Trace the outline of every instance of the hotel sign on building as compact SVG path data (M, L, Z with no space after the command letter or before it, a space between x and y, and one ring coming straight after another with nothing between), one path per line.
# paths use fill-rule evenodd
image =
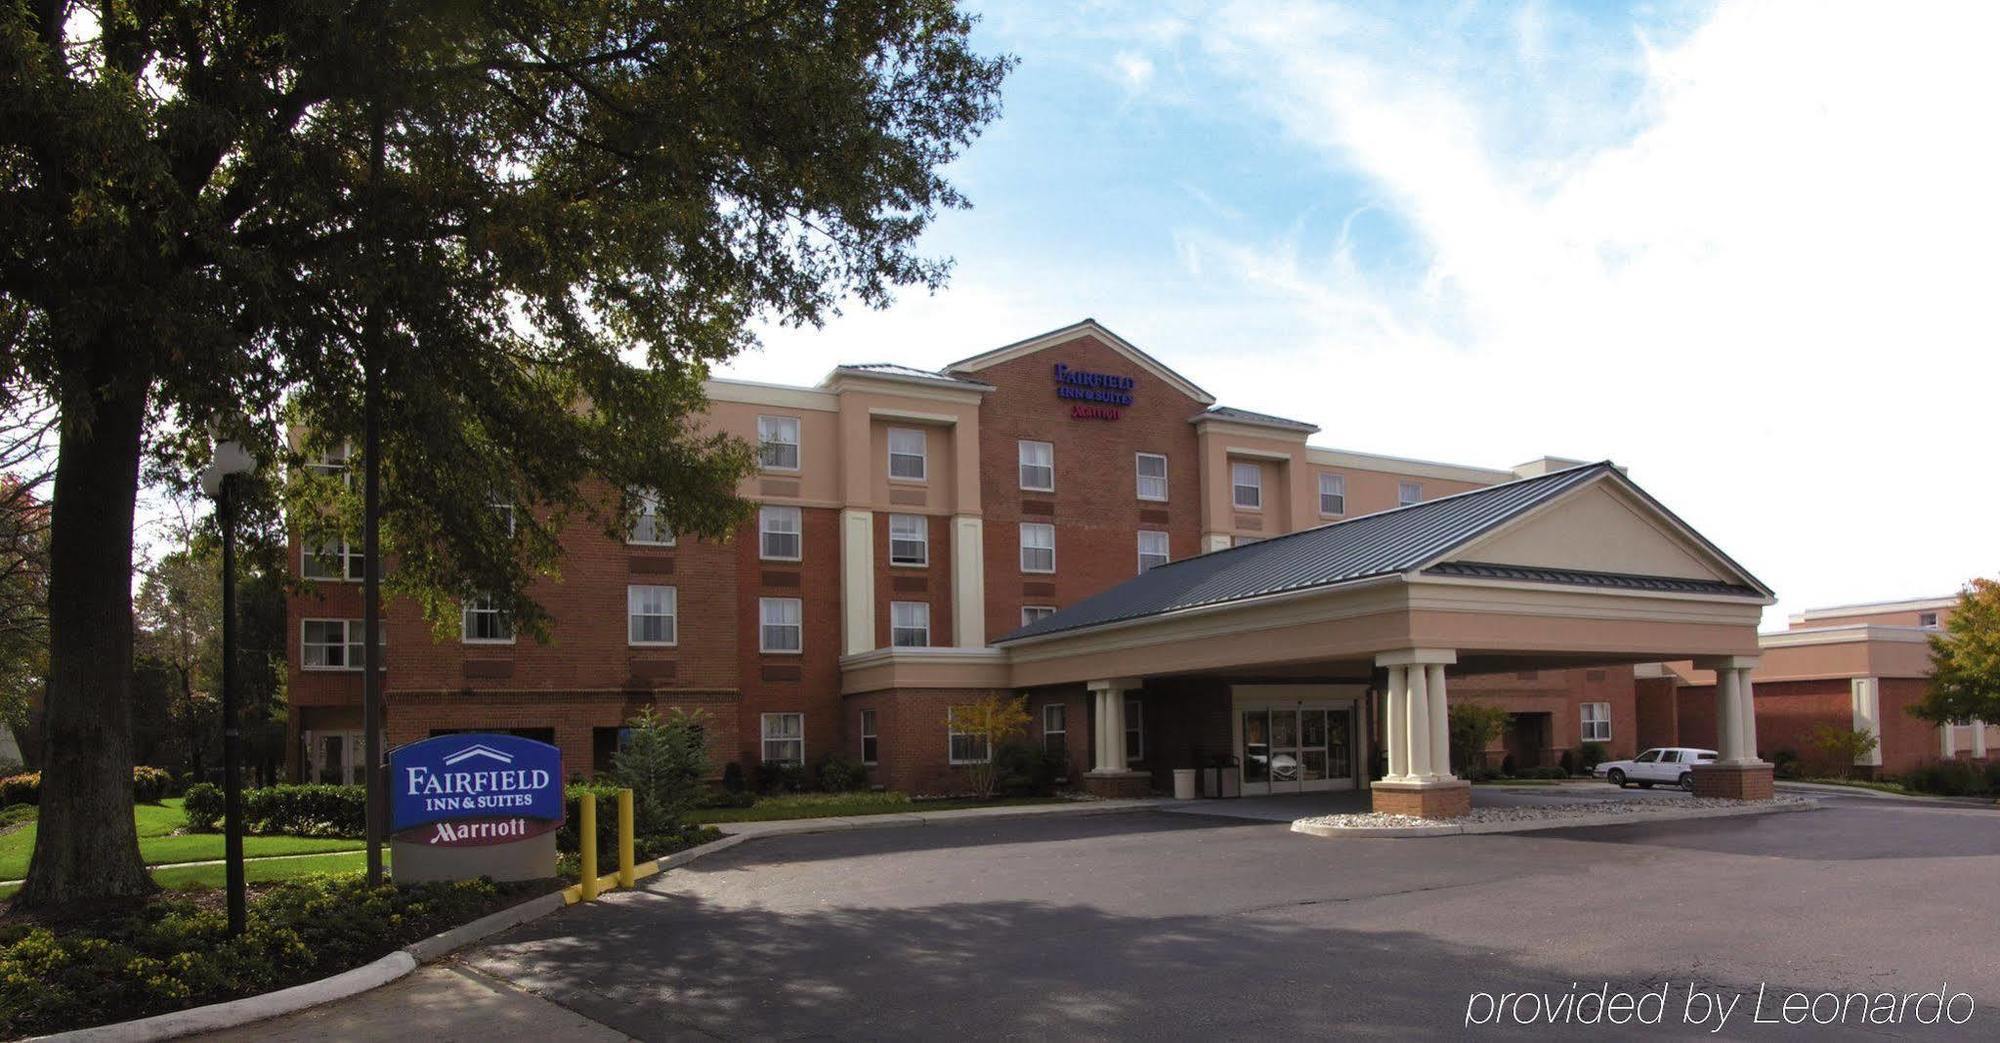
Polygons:
M1133 406L1136 379L1126 375L1101 373L1072 369L1067 363L1056 363L1052 368L1058 398L1071 401L1071 418L1117 420L1121 416L1120 408Z

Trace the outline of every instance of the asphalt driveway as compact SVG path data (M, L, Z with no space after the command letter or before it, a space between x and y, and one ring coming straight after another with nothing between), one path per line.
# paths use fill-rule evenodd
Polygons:
M580 1036L675 1038L1272 1038L1457 1036L1711 1038L1710 995L1737 1000L1721 1038L1994 1038L2000 1035L2000 967L1993 958L1994 880L2000 880L2000 812L1833 797L1820 812L1520 834L1385 840L1312 838L1280 824L1157 811L795 836L756 840L655 880L651 887L546 917L395 988L253 1032L242 1038ZM1960 1026L1893 1024L1820 1027L1753 1023L1760 984L1768 1019L1784 994L1963 992ZM1600 987L1642 995L1667 990L1658 1027L1467 1027L1483 995L1596 993ZM506 1000L441 1007L420 997L454 985Z

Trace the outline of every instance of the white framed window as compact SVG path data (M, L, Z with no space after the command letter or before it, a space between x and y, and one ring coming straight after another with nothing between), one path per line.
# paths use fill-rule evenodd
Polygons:
M1135 455L1135 467L1137 479L1137 496L1139 500L1156 501L1166 501L1168 497L1167 459L1166 455L1140 452Z
M639 509L626 540L627 544L661 546L675 546L675 536L660 516L658 497L644 493L638 493Z
M343 537L315 547L301 547L301 575L309 579L359 582L365 579L365 561L360 544L350 542Z
M766 597L760 599L760 653L799 653L802 649L802 598Z
M1319 510L1322 515L1345 515L1345 477L1339 474L1321 473L1318 477L1319 501Z
M770 470L797 471L800 467L800 454L799 419L795 417L759 415L757 422L759 464L762 468Z
M1127 763L1137 763L1144 760L1143 702L1137 698L1126 698L1124 710L1124 738Z
M1398 487L1398 499L1399 505L1409 505L1421 502L1423 498L1423 492L1421 483L1413 481L1400 481Z
M1581 722L1581 741L1592 741L1601 742L1608 741L1612 738L1610 708L1609 702L1586 702L1580 704Z
M991 760L991 751L989 737L982 733L960 730L958 719L958 708L952 706L948 711L948 761L953 765L985 763Z
M891 634L893 647L928 647L930 643L930 605L926 602L898 602L891 602Z
M799 561L802 555L802 509L795 507L766 505L759 509L760 557L767 560Z
M861 759L864 765L874 766L879 762L879 739L877 727L877 711L870 709L860 711L859 731L861 751Z
M1021 610L1021 626L1027 626L1053 615L1057 610L1055 606L1035 605L1024 605Z
M1918 613L1918 625L1920 629L1935 630L1940 629L1939 613L1933 611Z
M1022 490L1050 492L1054 490L1053 444L1045 441L1019 440L1018 445L1018 460L1019 486Z
M764 763L793 764L803 765L805 758L805 746L803 732L803 713L766 713L761 715L761 758Z
M677 643L677 588L672 586L628 584L628 644L636 646L669 646Z
M517 528L516 506L510 502L496 501L490 505L503 522L507 535L511 537L516 534Z
M301 665L304 670L362 670L365 653L363 645L364 628L362 620L336 619L303 619L301 623ZM386 649L386 639L377 644Z
M1168 563L1170 559L1168 533L1164 532L1140 530L1137 534L1138 560L1138 571L1142 573L1154 567Z
M352 487L352 476L350 466L352 453L350 444L344 443L324 452L309 460L305 465L308 472L321 477L336 479L348 487Z
M892 427L887 429L889 478L898 480L921 481L927 479L927 435L922 429Z
M462 607L462 643L513 643L514 637L511 614L502 609L497 599L490 595L479 595L466 600Z
M1240 509L1261 509L1261 468L1253 463L1239 461L1231 464L1232 500L1233 506Z
M1042 708L1042 737L1044 749L1050 753L1066 757L1066 705L1058 702L1045 704Z
M1055 569L1055 530L1053 524L1024 522L1019 525L1021 571L1027 573L1053 573Z
M890 514L889 519L889 555L891 565L908 566L924 566L928 564L928 518L922 515Z

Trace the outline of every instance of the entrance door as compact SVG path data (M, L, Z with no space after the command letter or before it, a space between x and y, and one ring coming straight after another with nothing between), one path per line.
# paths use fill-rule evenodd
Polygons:
M315 731L308 739L308 773L310 782L343 785L361 784L365 782L361 769L365 756L364 735L357 731Z
M1353 784L1353 709L1351 703L1313 704L1299 703L1289 706L1242 707L1240 714L1242 792L1246 794L1276 794L1351 788Z

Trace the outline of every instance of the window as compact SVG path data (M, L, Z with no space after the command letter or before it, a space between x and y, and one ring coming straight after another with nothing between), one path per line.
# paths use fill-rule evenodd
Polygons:
M988 736L978 733L959 730L957 707L948 708L948 761L953 765L984 763L992 759Z
M1663 751L1659 749L1651 749L1642 753L1634 759L1634 763L1655 763L1659 761Z
M677 641L677 590L674 586L628 585L628 639L630 645L674 645Z
M1167 456L1159 454L1136 453L1137 497L1142 500L1163 501L1168 500Z
M1053 615L1058 610L1053 606L1031 605L1021 607L1021 626L1027 626Z
M802 648L802 600L798 598L760 598L760 651L767 653L799 653Z
M507 535L511 537L516 534L516 508L511 502L497 501L490 505L502 521Z
M341 538L302 551L301 574L308 579L359 581L365 579L365 560L360 546Z
M1245 462L1236 462L1231 465L1232 485L1232 502L1235 507L1243 509L1261 509L1261 470L1257 464Z
M352 479L349 467L351 455L351 447L345 444L326 451L306 463L308 472L321 477L336 479L348 486L352 487Z
M1165 564L1170 560L1168 533L1153 531L1139 531L1137 535L1139 572L1143 573L1154 567Z
M767 713L761 715L762 761L766 763L804 764L803 713Z
M1019 487L1024 490L1050 492L1054 491L1053 452L1053 443L1038 441L1022 440L1018 442Z
M1422 501L1423 495L1421 483L1409 481L1399 482L1398 491L1398 497L1399 505L1411 505Z
M878 764L879 744L876 710L861 710L860 715L860 724L859 728L861 749L861 760L866 766Z
M923 566L928 564L928 551L927 518L920 515L890 514L889 519L889 552L891 565Z
M1021 571L1031 573L1051 573L1055 571L1055 543L1054 526L1046 523L1020 523L1020 549Z
M1322 473L1318 477L1320 505L1319 510L1322 515L1343 515L1345 511L1345 480L1343 475Z
M496 599L489 595L480 595L469 599L464 603L462 611L462 641L469 643L511 643L514 639L511 616L500 607Z
M1144 759L1143 715L1143 704L1138 698L1126 698L1124 709L1125 750L1128 763L1138 763Z
M1928 612L1922 612L1918 614L1918 626L1923 629L1935 630L1940 628L1938 612L1933 611Z
M887 432L889 456L889 478L922 482L927 477L926 436L923 430L907 428L889 428Z
M930 604L922 602L891 602L891 627L892 647L927 647L930 643Z
M757 420L759 463L765 469L796 471L800 468L799 421L797 417L775 416L759 416Z
M1049 703L1042 707L1042 737L1045 751L1066 760L1066 705L1062 703Z
M1660 763L1679 763L1682 759L1681 751L1675 750L1665 750L1660 757Z
M363 625L361 620L323 619L307 619L302 621L302 668L310 670L359 670L363 668Z
M802 549L802 512L798 507L765 506L760 509L760 557L769 560L800 560Z
M1600 742L1609 741L1611 736L1610 704L1606 702L1588 702L1580 704L1582 741L1593 741Z
M660 517L658 498L649 494L638 493L639 509L627 538L628 544L673 546L675 542L673 533Z

